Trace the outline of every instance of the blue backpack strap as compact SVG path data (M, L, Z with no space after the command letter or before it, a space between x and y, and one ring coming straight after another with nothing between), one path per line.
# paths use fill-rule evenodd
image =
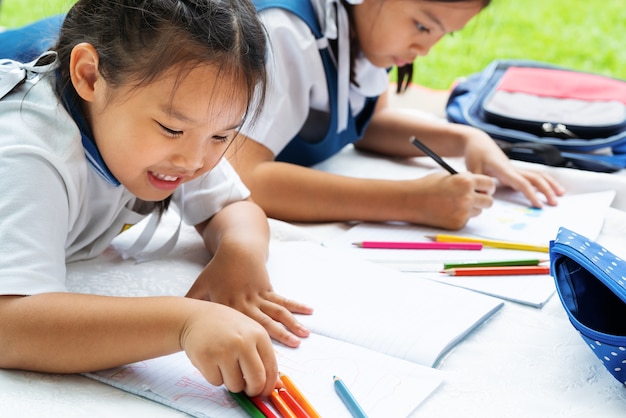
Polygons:
M307 166L313 165L326 159L340 151L343 147L360 139L374 112L377 98L368 98L363 110L355 117L349 111L348 126L344 131L337 133L338 120L337 101L338 96L337 71L330 54L328 43L319 42L321 56L326 76L330 103L330 119L326 136L319 141L313 143L304 140L297 136L291 140L287 146L278 154L276 160ZM279 8L289 11L306 23L316 39L322 41L324 37L314 9L309 0L252 0L259 12L269 8Z
M19 28L8 30L0 33L0 58L7 58L22 62L30 62L46 51L53 47L57 40L65 15L61 14L45 18Z
M252 0L258 12L270 8L282 8L296 15L307 24L317 40L323 37L318 20L312 5L309 0Z

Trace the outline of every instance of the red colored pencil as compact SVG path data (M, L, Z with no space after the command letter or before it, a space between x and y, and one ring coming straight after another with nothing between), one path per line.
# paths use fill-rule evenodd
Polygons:
M377 241L364 241L352 243L352 244L362 248L389 249L404 249L427 250L480 250L484 247L482 243L456 242L399 242Z
M280 413L284 418L299 418L290 408L280 395L275 388L270 394L270 400L274 406Z
M297 418L311 418L305 410L294 398L284 387L276 389L279 395L287 405L291 411L295 414Z
M266 418L279 418L265 403L260 397L252 397L251 400Z
M455 268L442 270L442 272L452 276L482 276L505 275L526 275L549 274L550 270L549 266L504 266L500 267L491 267Z

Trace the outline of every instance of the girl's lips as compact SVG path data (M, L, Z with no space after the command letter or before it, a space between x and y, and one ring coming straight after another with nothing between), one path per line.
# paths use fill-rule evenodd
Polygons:
M396 66L401 67L402 67L410 63L412 61L406 61L402 59L400 59L396 57L394 57L394 61Z
M179 176L175 176L158 173L152 172L148 172L148 178L151 184L157 189L170 191L176 189L182 182L183 178Z

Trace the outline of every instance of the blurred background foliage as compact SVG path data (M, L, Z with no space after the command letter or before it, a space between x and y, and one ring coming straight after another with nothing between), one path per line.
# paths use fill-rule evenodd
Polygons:
M447 36L433 48L428 56L416 60L414 82L432 89L448 89L457 78L479 71L495 58L517 58L543 61L562 66L626 79L626 3L622 0L587 1L583 0L492 0L491 4L468 24L462 31ZM15 27L46 16L67 11L74 2L70 0L1 0L0 13L0 26Z

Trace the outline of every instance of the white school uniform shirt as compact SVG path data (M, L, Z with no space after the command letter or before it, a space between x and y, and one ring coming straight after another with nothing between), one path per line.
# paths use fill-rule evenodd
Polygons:
M56 97L48 78L35 75L20 88L0 99L0 208L0 294L30 295L47 292L65 291L66 262L90 258L99 255L123 229L125 225L137 223L147 215L133 209L142 203L123 186L115 186L105 180L87 161L77 125ZM248 191L227 161L223 159L213 170L193 181L185 184L183 220L194 225L207 219L229 203L249 197ZM175 205L180 204L181 193L176 192L171 202ZM0 92L2 89L2 76L0 72Z
M340 52L348 58L350 52L346 46L349 32L347 16L341 3L336 0L310 0L316 10L321 27L326 39L318 43L306 24L293 14L279 8L273 8L262 11L259 15L267 30L269 51L267 56L268 84L265 106L259 118L251 125L247 124L241 128L241 133L264 145L276 155L300 132L312 111L329 112L330 104L325 73L318 47L325 44L328 39L337 39L343 47ZM355 63L355 79L359 85L349 84L349 68L345 65L339 66L339 90L345 89L353 114L358 114L363 108L366 98L379 96L388 90L389 78L386 70L374 66L363 56L359 56ZM326 131L310 133L321 140ZM348 0L355 5L362 0ZM335 4L339 9L339 13L335 13ZM337 105L347 107L347 103Z

